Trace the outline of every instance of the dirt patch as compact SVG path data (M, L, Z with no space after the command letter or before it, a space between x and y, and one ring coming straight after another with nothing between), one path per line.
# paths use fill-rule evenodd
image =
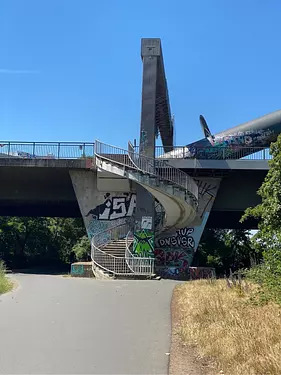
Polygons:
M178 302L179 292L176 287L174 291L171 304L172 326L172 334L170 354L169 375L212 375L223 374L216 370L211 362L206 360L199 356L195 346L193 347L182 342L181 338L178 332L179 326L180 324L181 314Z

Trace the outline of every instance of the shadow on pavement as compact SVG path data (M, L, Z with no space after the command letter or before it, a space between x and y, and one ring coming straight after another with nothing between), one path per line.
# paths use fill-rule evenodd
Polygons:
M49 266L40 267L36 267L21 269L11 269L12 273L30 274L47 275L66 275L70 273L70 265L68 266L61 266L57 267Z

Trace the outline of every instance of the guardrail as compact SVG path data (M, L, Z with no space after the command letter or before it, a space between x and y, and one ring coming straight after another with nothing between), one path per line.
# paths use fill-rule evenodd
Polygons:
M155 259L152 257L138 257L133 254L130 250L130 247L133 241L133 234L131 231L127 233L126 239L126 243L125 256L126 262L129 268L132 272L133 273L139 275L148 275L150 276L154 274L154 269Z
M149 174L157 178L161 178L178 186L185 189L188 194L192 194L195 199L198 199L198 187L194 180L190 176L178 169L170 165L164 160L152 158L113 146L96 141L95 144L95 154L100 157L134 170Z
M93 236L91 243L91 256L93 264L114 275L138 275L151 276L154 272L154 258L149 258L137 257L132 254L129 249L128 238L128 234L132 232L130 230L131 224L129 223L123 223L100 232ZM123 239L126 238L126 245L124 257L118 257L104 251L102 248L114 240Z
M0 157L5 158L21 158L60 159L77 159L81 158L94 157L95 151L95 144L87 142L31 142L9 141L0 141ZM250 147L240 146L218 147L208 147L194 148L190 149L185 146L175 146L172 152L165 154L163 146L156 146L155 151L155 157L166 160L171 159L180 159L184 158L193 159L208 159L227 160L231 159L262 160L271 160L272 158L268 147ZM134 149L134 153L138 155L139 148L137 145Z
M77 159L81 158L94 157L94 143L78 142L10 142L0 141L0 158L19 158L32 159L36 158L41 159Z
M158 158L167 160L170 159L203 159L226 160L235 160L239 159L254 160L270 160L273 158L271 157L269 147L256 147L237 146L233 146L223 147L202 147L194 148L196 147L189 148L185 146L175 146L173 150L169 153L165 153L163 146L156 146L155 151L155 157ZM138 152L139 150L139 146L135 146L133 151Z

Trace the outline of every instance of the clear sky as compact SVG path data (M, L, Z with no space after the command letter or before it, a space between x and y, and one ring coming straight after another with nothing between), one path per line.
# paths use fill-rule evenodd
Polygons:
M53 141L92 141L96 139L125 148L128 141L139 137L142 65L140 57L140 38L145 37L161 37L172 112L176 121L176 144L183 145L202 137L198 119L200 114L204 115L212 132L217 132L281 108L281 0L141 0L0 0L0 140Z

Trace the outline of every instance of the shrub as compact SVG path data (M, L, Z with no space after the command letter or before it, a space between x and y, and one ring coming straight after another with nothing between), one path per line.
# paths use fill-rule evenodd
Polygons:
M1 259L0 262L0 294L4 293L8 291L12 288L12 283L7 279L5 274L6 270L4 262Z

